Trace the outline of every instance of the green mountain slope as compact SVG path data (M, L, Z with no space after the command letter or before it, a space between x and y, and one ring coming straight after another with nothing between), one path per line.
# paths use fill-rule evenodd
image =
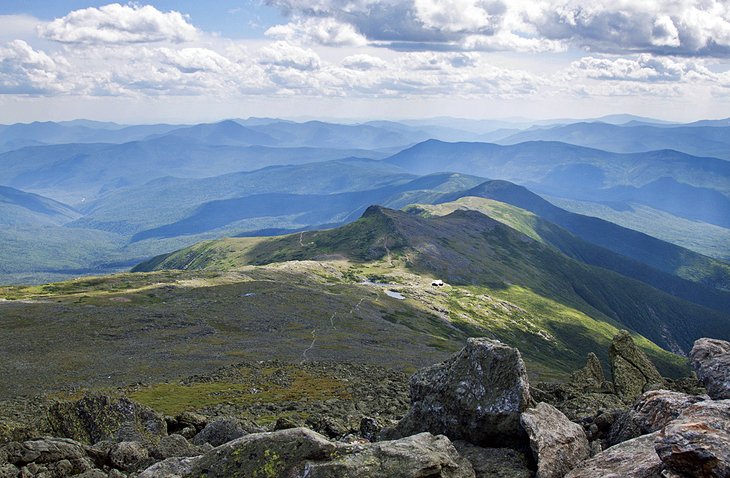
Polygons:
M566 229L582 239L660 270L694 282L698 282L707 286L730 291L730 265L725 263L666 242L637 231L625 228L601 219L569 212L557 207L525 188L506 181L488 181L474 188L457 193L444 195L438 202L450 202L461 197L472 196L492 199L510 204L522 208Z
M445 215L461 209L479 211L537 240L553 247L569 257L584 263L608 269L628 277L639 280L676 297L723 312L730 310L730 293L705 286L653 268L647 265L581 239L560 227L523 209L505 203L484 198L467 196L456 201L437 205L413 205L406 208L408 212L424 215Z
M669 350L687 350L695 338L705 335L730 337L730 316L677 299L642 283L606 270L586 265L569 258L554 249L476 211L456 211L446 216L427 218L373 206L358 221L332 230L308 232L275 238L230 239L205 243L154 259L137 267L137 271L177 268L218 270L236 268L243 264L267 264L308 259L332 261L344 260L354 264L351 273L370 273L392 282L391 274L406 273L412 282L429 282L431 278L441 278L451 285L443 299L432 306L437 310L447 310L450 322L470 335L491 334L510 343L520 344L533 362L543 362L564 370L581 361L589 349L598 350L607 343L612 332L622 327L629 328ZM651 353L666 365L673 361L655 349Z

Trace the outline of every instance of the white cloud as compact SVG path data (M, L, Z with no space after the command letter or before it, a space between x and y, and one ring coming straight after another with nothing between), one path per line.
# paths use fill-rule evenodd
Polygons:
M487 9L490 5L486 2L471 0L414 0L413 8L416 16L425 28L454 33L466 32L471 33L494 29L500 21L499 15L505 10L504 5L499 2L492 2L492 6L498 15L494 18Z
M279 25L269 28L264 35L292 42L305 43L313 43L330 46L364 46L367 42L364 36L358 33L352 25L340 22L332 18L306 18L283 25Z
M471 50L561 51L569 45L597 52L624 53L646 52L661 55L730 57L730 4L725 0L596 0L590 2L579 0L318 0L311 2L300 0L269 0L270 4L281 7L283 12L296 19L293 25L271 28L272 32L293 36L299 25L305 25L308 18L317 22L334 21L338 25L347 24L370 42L398 49Z
M160 50L165 59L166 63L175 67L183 73L193 73L203 71L216 73L225 72L233 67L233 63L229 60L216 52L212 50L204 48L185 48L177 50L166 48Z
M74 11L63 17L54 20L38 28L39 35L47 39L64 43L77 43L84 44L170 42L177 43L195 40L198 36L198 32L181 13L174 11L164 13L149 5L141 6L134 4L122 5L115 3L97 8L93 7Z
M664 57L655 57L649 54L641 54L634 58L605 58L585 57L572 63L569 70L569 75L573 78L586 78L602 80L613 80L643 82L665 82L706 81L713 82L719 78L703 65L695 61L681 61Z
M15 40L0 47L0 94L48 94L62 92L70 87L65 80L66 73L68 69L68 63L61 57L54 59L42 51L35 50L23 40Z
M278 41L262 49L259 61L262 65L272 67L293 69L303 71L309 71L318 70L321 65L321 59L313 50L299 47L283 41Z
M387 63L381 58L366 54L357 54L346 57L342 60L342 64L346 69L364 71L368 71L378 69L383 69L387 67Z

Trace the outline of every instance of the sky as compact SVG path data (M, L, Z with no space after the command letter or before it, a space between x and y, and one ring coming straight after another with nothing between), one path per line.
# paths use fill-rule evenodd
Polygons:
M158 1L121 3L74 0L1 0L0 5L0 124L82 118L129 123L171 122L186 123L255 116L294 118L397 119L448 116L471 118L589 118L622 112L676 121L730 117L730 2L723 0L275 0Z

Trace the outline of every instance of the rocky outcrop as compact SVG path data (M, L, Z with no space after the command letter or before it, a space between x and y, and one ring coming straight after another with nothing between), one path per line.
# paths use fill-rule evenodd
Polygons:
M88 395L75 402L57 402L50 407L48 414L48 421L54 435L65 437L84 443L93 444L103 440L122 441L132 441L156 444L160 438L167 435L167 424L163 417L149 408L124 397L116 398L105 395Z
M656 435L655 448L657 453L669 470L681 476L700 477L730 477L730 400L719 401L706 401L695 404L685 409L676 420L669 423Z
M572 422L563 414L553 406L541 402L534 408L529 409L521 414L521 423L528 435L533 456L538 465L536 478L561 478L581 462L589 457L590 450L588 441L582 427Z
M671 421L677 418L683 410L704 399L702 397L664 390L648 391L640 396L631 408L620 415L611 428L608 439L610 446L633 438L660 430Z
M616 393L626 401L633 401L644 392L654 388L661 387L665 382L655 367L642 351L635 344L628 331L621 330L613 339L609 350L609 354L613 376L613 380Z
M411 409L396 428L393 436L407 436L426 431L436 434L443 434L453 439L462 439L478 445L488 446L494 444L501 446L524 441L525 437L520 424L520 415L531 403L528 380L524 363L518 350L496 341L483 338L470 338L464 348L445 362L421 370L413 376L410 383Z
M576 371L571 374L570 385L579 389L583 392L600 392L604 391L606 381L601 362L593 352L588 354L586 364L582 369Z
M377 477L408 478L432 477L437 478L474 478L475 474L469 461L460 455L446 436L435 436L427 432L393 441L380 442L364 445L339 446L333 459L321 462L311 462L304 465L304 476L311 478L373 478Z
M715 339L701 338L696 341L690 353L690 357L691 363L701 381L705 386L710 397L717 400L730 398L730 342Z
M469 462L458 453L448 438L424 433L394 441L351 445L342 443L334 443L314 431L304 428L296 428L271 432L250 434L214 449L202 456L193 458L172 458L154 465L140 474L140 478L190 478L204 476L208 478L267 477L305 476L309 478L363 478L374 477L411 478L431 477L436 478L474 478L474 472Z
M5 446L0 453L3 457L2 461L20 470L26 470L32 475L45 471L50 476L70 476L94 469L96 464L90 457L90 451L89 447L76 441L62 438L45 438L23 442L12 442Z
M604 477L627 478L661 478L661 474L664 467L662 462L654 449L654 441L656 433L636 438L611 447L589 459L567 474L564 478L593 478Z

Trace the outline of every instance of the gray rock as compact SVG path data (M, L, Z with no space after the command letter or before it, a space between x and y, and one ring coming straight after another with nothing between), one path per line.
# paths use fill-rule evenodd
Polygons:
M5 448L7 462L20 468L29 464L50 464L65 461L70 464L72 471L77 474L94 468L94 463L89 457L89 448L84 445L73 440L62 438L43 438L45 439L32 440L21 443L16 442L8 444Z
M621 330L613 339L609 350L609 354L616 393L625 400L633 402L642 393L653 388L664 386L664 381L656 368L641 350L637 347L628 331Z
M109 460L114 467L125 471L135 471L140 469L149 465L149 452L141 443L135 442L121 442L114 445L109 452Z
M183 478L191 475L193 469L201 457L174 457L155 464L141 472L137 478Z
M535 472L530 468L531 464L530 460L523 452L508 448L482 448L464 441L459 440L452 443L459 453L470 462L474 470L476 478L532 478Z
M208 478L281 477L292 476L302 471L306 461L321 461L331 459L337 450L336 445L314 431L303 428L295 428L280 431L249 434L218 447L207 453L197 460L186 477L196 478L204 475Z
M520 413L531 405L528 381L524 363L518 350L496 341L484 338L469 338L464 348L445 362L420 370L411 378L410 389L412 406L407 415L398 423L392 436L407 436L426 431L436 434L443 434L453 439L462 439L478 445L488 446L494 444L501 446L524 443L527 439L519 423Z
M570 384L575 387L583 391L597 392L601 392L605 381L605 375L600 361L596 355L592 352L587 355L587 361L585 367L571 374Z
M163 436L167 436L167 425L163 416L145 406L124 397L116 398L104 395L95 395L91 394L84 397L76 402L57 402L50 407L48 415L49 424L54 434L73 439L80 442L93 444L103 440L124 441L136 441L148 443L156 443Z
M239 421L233 418L219 418L207 424L193 439L194 445L201 445L205 443L209 443L215 447L236 439L246 434L246 432L239 422Z
M20 469L14 465L10 464L4 464L0 466L0 478L18 478L20 471Z
M590 456L590 446L582 427L572 422L562 413L554 407L546 403L541 402L534 408L529 409L521 414L521 423L529 437L531 450L538 465L536 478L561 478L572 469Z
M187 427L192 427L199 431L203 429L207 424L209 420L206 416L197 413L186 411L176 416L175 419L178 428L181 430Z
M730 398L730 342L719 340L706 338L702 338L695 341L694 345L690 353L691 364L696 371L698 376L706 388L709 396L717 400Z
M677 419L667 424L657 436L655 442L655 448L658 455L670 471L692 477L730 477L730 400L700 402L685 409Z
M608 439L608 444L613 445L643 435L658 431L668 423L678 417L683 410L697 402L702 401L702 397L664 390L648 391L640 396L631 408L622 414L611 427Z
M446 436L435 436L429 433L422 433L397 440L350 446L339 446L335 458L322 462L309 462L304 465L302 476L309 478L419 478L425 477L434 478L474 478L475 474L469 461L460 455Z
M188 457L200 455L201 451L185 439L182 435L177 434L173 434L166 437L163 437L153 451L153 456L157 459L164 459L172 457Z
M654 433L629 440L609 448L585 461L566 475L564 478L661 478L664 466L654 449L654 439L658 433Z

